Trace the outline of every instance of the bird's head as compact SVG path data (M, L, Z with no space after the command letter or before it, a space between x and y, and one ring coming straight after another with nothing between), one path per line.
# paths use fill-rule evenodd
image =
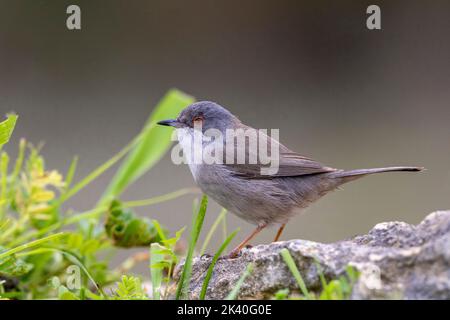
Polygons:
M177 128L188 128L201 127L203 132L209 129L216 129L224 133L226 129L233 129L240 125L240 121L236 117L223 107L216 103L208 101L200 101L202 102L197 102L190 105L183 110L176 119L163 120L158 122L159 125L170 126Z

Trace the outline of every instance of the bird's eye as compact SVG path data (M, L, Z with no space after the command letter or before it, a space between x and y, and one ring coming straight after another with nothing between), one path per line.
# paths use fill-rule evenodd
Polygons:
M195 124L202 124L204 119L202 116L195 116L192 121L194 125Z

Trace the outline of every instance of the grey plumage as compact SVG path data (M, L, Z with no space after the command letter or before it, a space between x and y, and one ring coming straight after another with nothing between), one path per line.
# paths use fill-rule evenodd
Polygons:
M198 164L191 168L195 181L205 194L211 197L222 206L243 219L258 226L259 230L268 225L279 224L284 226L292 216L298 213L323 196L343 184L370 174L395 171L422 171L421 167L394 167L352 170L348 171L332 168L292 151L283 145L279 144L280 156L279 169L276 174L269 176L260 174L262 163L250 164ZM211 128L217 129L224 133L226 129L249 128L227 110L213 102L203 101L191 105L182 111L176 120L161 121L160 124L191 130L195 119L201 119L203 126L203 132ZM280 143L269 138L267 144ZM241 243L239 249L246 243ZM245 152L248 157L248 152L247 148Z

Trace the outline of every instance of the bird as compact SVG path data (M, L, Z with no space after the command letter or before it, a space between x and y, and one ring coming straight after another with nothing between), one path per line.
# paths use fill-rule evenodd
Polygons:
M278 226L274 242L278 241L288 221L294 216L304 211L308 206L345 183L373 174L385 172L406 171L415 172L422 171L424 167L402 166L349 170L338 169L324 165L317 161L291 150L259 129L255 129L243 123L228 110L215 102L201 101L191 104L181 111L176 119L160 120L157 124L176 128L179 144L184 154L191 159L188 164L194 180L204 194L215 200L221 206L242 219L256 226L253 232L227 255L232 259L238 256L243 248L259 233L267 227ZM230 142L225 138L227 130L231 132L254 130L258 133L258 141L266 144L267 149L273 146L278 148L277 168L270 174L262 170L268 169L268 164L259 160L250 163L249 159L256 154L251 149L249 139L245 139L245 143L238 143L237 138ZM199 146L203 152L210 146L221 147L215 151L225 153L223 160L210 163L192 161L196 151L193 148L196 133L201 138ZM212 139L207 133L213 130L222 135L222 139ZM236 159L238 152L245 154L245 161L240 163ZM231 156L227 154L228 150L233 151Z

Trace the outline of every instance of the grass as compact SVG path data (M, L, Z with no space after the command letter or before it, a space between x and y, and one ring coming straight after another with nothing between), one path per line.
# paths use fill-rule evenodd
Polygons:
M109 267L109 262L115 251L117 243L129 244L131 239L138 245L147 241L165 241L174 240L161 237L161 233L166 233L165 229L154 221L138 217L130 209L139 206L148 206L198 192L191 187L148 199L119 202L121 206L115 211L111 210L110 204L119 198L124 190L154 166L170 146L172 130L154 126L157 120L174 117L189 104L195 101L192 97L177 90L170 90L157 105L143 128L134 139L108 160L100 165L83 178L77 177L77 168L80 160L75 156L68 167L65 177L55 170L48 170L39 148L27 143L24 139L20 139L18 155L12 167L9 155L3 151L0 155L0 290L6 296L31 299L47 299L61 296L65 299L76 296L80 299L91 298L109 298L101 291L101 287L116 284L124 288L125 284L115 270ZM87 190L90 184L122 160L124 159L111 182L106 188L102 198L90 209L84 212L78 212L74 209L65 209L63 205L83 190ZM72 295L62 286L56 291L48 286L47 279L53 277L64 280L66 269L73 263L80 266L87 278L82 280L83 286L76 295ZM0 123L0 148L9 141L16 123L17 115L9 114L7 119ZM13 277L19 280L20 285L15 292L5 293L1 287L2 277ZM104 216L108 222L114 212L115 218L111 235L124 237L122 239L110 238L102 223ZM137 282L132 278L127 278L128 284ZM125 228L128 232L122 233L118 228ZM126 296L122 289L120 299ZM92 286L87 286L90 279Z
M46 237L29 242L16 247L8 250L2 253L0 253L0 262L5 259L9 257L22 251L30 249L34 247L39 246L46 242L57 239L65 235L63 234L65 233L59 233L51 235L50 235Z
M249 263L241 276L237 282L232 290L225 299L226 300L235 300L238 296L240 290L243 284L246 279L253 271L254 265L251 263Z
M322 287L322 291L317 296L312 292L309 291L288 249L284 248L280 253L283 259L293 276L296 280L304 299L311 300L345 300L350 299L353 287L359 276L359 272L350 266L346 266L346 274L328 282L326 280L321 266L316 259L315 263ZM289 289L282 289L275 294L275 299L288 299L289 293Z
M48 169L40 147L33 146L24 139L20 140L16 159L13 161L3 147L11 138L18 116L11 113L0 125L0 298L29 299L123 300L166 299L170 297L169 287L176 285L175 298L186 299L191 280L193 259L196 252L207 209L208 199L204 195L199 204L194 198L192 223L187 249L182 249L182 237L185 227L172 234L157 220L140 217L133 210L137 207L147 207L183 196L200 193L197 188L185 188L146 199L129 200L123 198L123 192L153 167L170 147L172 130L154 125L158 120L173 118L184 108L194 101L192 97L177 90L170 90L157 105L140 132L123 148L84 177L79 177L76 171L81 160L74 156L70 162L64 176L56 170ZM222 235L223 242L216 252L206 272L199 299L205 299L218 260L238 232L227 234L226 211L222 210L207 233L199 251L203 255L213 238ZM67 208L67 200L75 198L81 191L89 190L89 186L107 171L120 163L119 167L100 198L87 211L79 211L75 208ZM347 299L358 274L349 268L346 276L328 282L321 278L324 289L319 299ZM148 262L152 287L151 293L143 289L143 278L132 273L133 266L143 261ZM305 296L316 297L308 292L289 252L282 252L283 256ZM119 248L141 248L141 252L128 254L118 267L114 268L110 262ZM253 269L253 264L249 264L226 299L236 299L243 284ZM69 276L66 271L75 266L80 267L80 288L71 289L67 283ZM173 280L173 269L183 256L185 260L178 283ZM15 279L20 284L7 292L3 286L5 279ZM58 286L48 285L51 279L57 279ZM278 294L278 298L289 297L285 291Z
M281 250L280 254L281 254L284 261L288 267L294 277L295 278L302 293L306 298L306 299L310 299L311 298L310 294L300 273L291 255L288 250L288 249L285 248Z
M204 254L212 237L216 231L220 223L223 223L224 227L226 222L226 220L225 220L227 212L227 210L226 209L222 209L222 210L214 222L212 226L208 232L206 236L203 244L200 251L200 255ZM226 232L226 230L224 230L224 242L227 237Z
M171 144L171 138L172 130L167 130L166 128L156 127L156 122L160 120L176 118L181 111L188 105L194 102L194 98L178 90L172 89L161 100L156 107L154 111L147 121L141 134L143 138L136 147L127 157L118 170L107 188L100 201L101 205L119 196L127 187L155 165L168 149Z
M216 263L219 258L224 251L238 232L238 230L236 230L228 236L219 248L218 250L215 254L209 267L207 271L207 273L203 282L201 292L199 296L200 301L205 299L205 298L209 282L212 276L213 271Z
M183 267L182 271L177 288L175 297L178 301L178 299L186 299L191 276L194 250L198 240L202 227L206 212L208 199L206 196L203 196L200 204L199 209L197 214L193 216L192 230L191 231L189 245L186 258Z

